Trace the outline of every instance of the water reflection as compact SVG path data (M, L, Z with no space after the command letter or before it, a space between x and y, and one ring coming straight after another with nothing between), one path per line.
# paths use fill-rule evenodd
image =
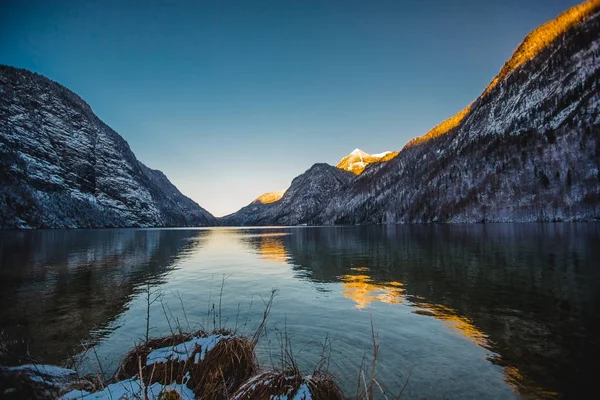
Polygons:
M538 398L554 397L558 393L573 394L594 382L593 372L600 348L599 310L600 272L595 262L600 256L598 225L594 224L533 224L527 225L425 226L354 228L305 229L283 239L298 277L316 282L342 282L344 296L354 301L357 308L375 307L374 302L393 304L404 303L415 308L414 313L439 319L451 329L479 346L489 349L496 354L490 360L504 367L507 382L517 387L523 396Z
M107 334L110 323L127 310L129 300L146 284L156 285L162 283L178 261L185 257L190 250L199 247L204 231L125 230L82 230L75 231L1 232L0 238L0 325L4 341L7 345L4 363L15 363L26 354L34 359L52 363L60 363L69 355L80 351L82 341L91 346Z
M288 260L288 255L284 243L284 237L290 233L278 232L271 232L253 233L253 231L249 231L248 233L238 235L240 240L251 247L256 249L256 252L262 259L284 264L287 264Z
M368 307L374 301L378 301L389 304L400 304L403 300L404 295L403 290L403 284L399 282L393 282L375 283L369 275L367 266L366 267L351 268L351 271L356 274L349 274L341 276L340 279L344 287L343 291L344 297L352 300L356 303L355 308L362 309Z
M460 334L475 344L485 348L489 348L490 344L488 340L488 336L475 326L473 322L468 318L458 314L457 311L440 304L433 304L422 302L413 302L412 305L418 308L412 312L421 315L430 316L438 319L442 321L444 325Z
M527 398L580 397L582 391L595 385L595 364L600 352L600 233L598 224L500 224L496 225L245 229L175 230L119 230L0 232L0 328L10 339L23 341L11 344L11 352L25 352L25 342L33 356L46 362L61 362L83 341L105 345L104 354L117 359L144 330L141 309L139 292L148 283L166 291L179 290L192 320L206 317L205 299L210 297L214 276L228 274L222 317L234 322L240 314L239 305L275 286L283 288L270 317L272 325L287 326L301 345L329 334L340 339L335 345L341 349L334 360L343 375L356 366L370 345L370 331L361 323L373 313L382 339L382 362L388 366L387 384L404 382L396 376L399 369L417 364L406 397L478 398L483 397L511 398L510 386ZM306 366L318 359L322 349L318 345L313 358L306 356ZM158 322L154 334L168 333L163 322ZM127 325L117 330L116 323Z

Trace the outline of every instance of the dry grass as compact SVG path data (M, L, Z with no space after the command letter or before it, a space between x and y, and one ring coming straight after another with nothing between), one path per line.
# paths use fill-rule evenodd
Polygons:
M310 391L310 395L313 400L342 400L344 397L341 390L331 375L319 372L310 376L303 377L298 370L289 370L287 371L268 371L260 373L249 380L234 394L233 399L238 400L260 400L273 398L277 396L287 396L287 398L292 398L299 392L301 392L303 384Z
M159 400L182 400L182 398L177 391L173 390L166 390L160 394Z
M172 346L188 341L197 336L202 337L208 336L205 332L201 331L193 333L180 333L165 337L147 340L149 341L137 345L127 353L121 362L114 378L118 381L127 379L138 376L139 372L139 365L140 359L142 366L146 364L147 355L154 350L165 347Z
M258 371L258 366L252 342L248 339L243 337L233 337L219 342L201 361L190 370L190 380L187 384L195 393L199 397L203 399L228 399L241 385Z
M162 362L146 365L148 354L154 350L177 345L197 337L208 337L207 333L200 331L192 334L176 334L165 338L152 339L145 343L138 345L125 356L116 374L116 380L122 380L137 377L143 380L145 384L158 383L165 385L172 383L184 383L201 399L229 399L231 394L239 388L241 384L255 374L258 369L253 342L247 338L234 336L220 340L213 349L206 353L203 359L199 359L195 362L196 355L202 353L202 347L197 347L191 352L186 361L174 361ZM220 330L211 334L231 335L230 331Z
M343 393L334 376L328 373L318 372L309 377L311 378L305 381L309 388L313 399L319 400L322 399L326 399L339 400L344 399Z

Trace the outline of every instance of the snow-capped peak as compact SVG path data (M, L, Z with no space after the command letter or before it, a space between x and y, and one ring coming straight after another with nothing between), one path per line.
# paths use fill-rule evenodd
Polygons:
M358 148L357 148L345 157L338 163L337 168L352 172L357 175L360 175L368 165L377 162L388 161L397 155L397 152L386 151L381 153L373 154L369 154Z
M390 151L385 151L385 152L374 154L371 155L374 157L382 158L385 157L387 155L393 153Z

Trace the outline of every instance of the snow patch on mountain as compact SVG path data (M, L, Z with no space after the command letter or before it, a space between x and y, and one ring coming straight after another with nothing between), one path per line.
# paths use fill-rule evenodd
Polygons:
M398 152L394 152L388 151L375 154L369 154L358 148L356 148L347 156L341 159L336 167L353 173L359 175L371 164L390 160L398 154Z

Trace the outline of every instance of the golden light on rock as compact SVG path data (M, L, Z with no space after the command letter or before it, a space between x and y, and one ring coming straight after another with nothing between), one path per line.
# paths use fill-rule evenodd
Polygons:
M554 40L584 19L600 7L600 0L590 0L582 4L568 9L553 20L543 24L527 35L521 44L515 51L512 56L504 65L497 76L493 79L483 92L478 98L479 100L490 92L501 82L513 72L528 61L532 59L551 44ZM436 126L424 135L411 140L405 145L404 149L409 148L436 138L446 134L453 129L460 125L471 109L473 103L460 112L444 121Z
M283 190L279 191L270 192L263 194L253 201L253 203L269 204L272 203L279 201L283 196L285 194L286 190Z
M443 135L447 133L451 130L458 126L471 109L471 104L464 109L455 115L449 118L436 126L423 136L411 139L405 146L404 149L409 148L424 142L434 139Z
M370 164L389 161L398 155L399 152L388 151L376 154L369 154L359 149L355 149L352 153L345 157L337 164L337 168L351 172L359 176L366 168Z
M484 95L491 91L498 84L519 67L536 56L553 42L558 37L583 20L600 6L600 0L590 0L579 5L573 7L567 10L554 19L540 26L528 34L509 60L505 63L500 72L492 81L484 91Z

